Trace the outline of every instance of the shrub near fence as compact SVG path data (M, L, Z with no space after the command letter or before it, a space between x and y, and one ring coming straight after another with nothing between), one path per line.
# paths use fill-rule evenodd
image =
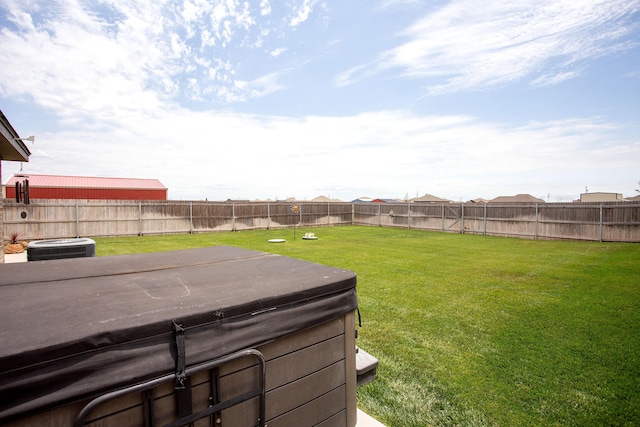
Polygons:
M640 203L589 204L585 203L551 204L484 205L455 203L437 204L397 203L323 203L301 202L302 210L298 213L292 213L289 202L241 202L169 201L33 200L29 206L4 199L5 233L18 232L22 239L28 240L79 237L90 237L228 231L287 228L296 226L309 227L347 225L410 228L435 231L537 239L560 239L627 242L640 242Z

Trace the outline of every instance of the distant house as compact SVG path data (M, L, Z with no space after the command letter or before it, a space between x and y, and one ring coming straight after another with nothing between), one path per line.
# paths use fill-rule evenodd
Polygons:
M625 198L625 200L633 202L640 202L640 195L636 195L638 196L630 197Z
M66 176L31 174L17 174L10 177L5 184L6 198L15 198L15 183L28 178L30 199L89 199L112 200L167 200L168 189L157 179L117 178L82 176Z
M396 199L395 199L376 198L371 200L372 203L399 203L403 201Z
M485 199L481 198L477 198L469 201L469 203L482 204L486 204L489 202Z
M440 204L445 203L451 203L451 201L446 199L443 199L433 195L429 194L426 194L423 196L411 199L410 198L410 202L415 203L436 203Z
M372 202L373 199L369 197L360 197L351 201L353 202L351 203L365 203Z
M580 202L586 203L603 202L612 202L625 201L621 193L596 192L590 192L588 193L582 193L580 196Z
M500 196L490 200L486 203L493 204L502 204L523 203L547 203L543 199L537 198L532 196L528 194L520 194L513 196Z
M330 198L326 196L322 195L319 196L314 198L311 201L311 202L320 203L339 202L343 202L341 200L333 198Z

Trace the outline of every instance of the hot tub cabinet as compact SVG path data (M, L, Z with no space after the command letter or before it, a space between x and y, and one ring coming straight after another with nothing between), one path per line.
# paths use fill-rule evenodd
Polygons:
M230 247L212 247L201 249L122 256L54 260L5 265L0 270L0 406L0 424L12 426L174 426L183 425L232 427L277 426L356 426L356 358L354 312L357 308L356 277L352 272L275 255Z

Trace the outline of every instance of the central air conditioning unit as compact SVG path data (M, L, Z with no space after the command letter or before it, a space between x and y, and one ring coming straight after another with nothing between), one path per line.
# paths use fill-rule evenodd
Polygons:
M60 239L33 241L28 244L27 251L27 255L28 261L47 260L72 258L87 257L95 257L95 241L88 238L72 238L70 239Z

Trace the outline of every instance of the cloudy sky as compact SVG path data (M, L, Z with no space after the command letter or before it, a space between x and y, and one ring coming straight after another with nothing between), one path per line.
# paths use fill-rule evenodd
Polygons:
M640 180L640 0L521 0L517 1L413 0L0 0L0 108L21 136L36 135L29 163L2 162L3 178L19 171L42 174L156 178L169 188L170 199L198 200L310 198L323 195L348 201L362 196L401 199L427 193L457 201L528 193L552 202L576 199L585 189L634 195Z

